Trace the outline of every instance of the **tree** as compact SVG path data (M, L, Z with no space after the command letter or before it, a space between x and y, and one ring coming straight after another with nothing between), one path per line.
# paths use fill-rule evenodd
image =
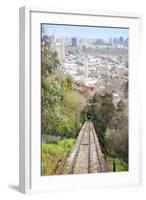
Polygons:
M65 109L69 110L67 111L73 113L74 113L75 125L76 130L76 134L77 134L80 127L80 123L79 125L80 120L80 116L81 112L85 106L86 105L86 101L84 97L82 97L84 96L75 91L73 91L71 92L66 93L65 98L64 96L64 101Z
M48 78L42 80L42 88L41 95L42 93L41 97L42 107L46 107L50 106L51 107L57 103L61 101L62 96L62 92L61 87L58 80L53 76L51 76L47 77Z
M73 81L71 76L66 75L62 75L58 76L57 69L59 65L58 57L57 53L52 50L52 43L51 38L47 36L43 32L42 39L42 44L41 75L41 133L44 134L54 135L58 135L62 137L76 137L77 132L80 126L80 114L82 110L86 103L85 98L75 89Z
M127 106L127 102L125 102L121 100L117 105L117 107L115 110L115 112L109 127L106 132L105 134L105 138L108 151L109 154L114 153L120 157L122 159L128 163L128 121Z
M107 151L106 147L105 136L106 130L110 124L114 115L115 109L115 107L112 101L112 94L104 93L106 94L101 95L97 93L95 93L91 102L90 109L93 116L93 121L96 132L98 136L101 147L104 154L106 155Z
M123 88L124 98L126 98L127 100L128 96L129 85L127 80L125 84L123 84Z
M60 82L62 90L64 94L65 97L66 92L71 91L72 91L73 87L73 80L71 76L67 75L64 75L60 77Z
M57 53L52 51L51 48L51 43L50 39L47 35L46 36L44 31L42 28L42 32L41 51L41 123L42 121L41 128L42 134L48 134L53 131L53 127L51 124L51 120L53 117L53 115L52 115L55 105L57 108L58 103L60 102L62 97L62 93L61 88L55 76L55 72L59 65L59 61L58 58Z
M56 80L54 76L50 76L45 79L42 80L41 97L41 118L42 124L41 128L42 130L42 134L50 134L48 133L52 132L53 126L51 125L52 123L52 119L54 119L55 112L55 108L57 108L59 103L61 102L62 98L62 91L59 83L58 80Z

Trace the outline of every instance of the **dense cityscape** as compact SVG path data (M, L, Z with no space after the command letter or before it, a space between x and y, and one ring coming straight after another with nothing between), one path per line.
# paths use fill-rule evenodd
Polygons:
M68 74L72 76L75 83L83 87L88 93L89 98L93 95L95 91L101 93L106 91L113 94L113 99L115 103L124 98L126 94L125 93L125 89L128 84L128 37L124 40L122 36L118 38L109 38L109 41L107 42L101 39L96 39L78 38L74 37L70 38L66 37L62 38L59 38L54 35L48 37L48 42L51 47L51 49L57 52L60 63L60 72L64 74Z

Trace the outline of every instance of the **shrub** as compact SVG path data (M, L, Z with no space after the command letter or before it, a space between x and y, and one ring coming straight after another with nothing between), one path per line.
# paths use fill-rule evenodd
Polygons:
M59 140L58 145L64 149L66 151L70 151L72 147L75 143L75 139L64 139L60 141Z

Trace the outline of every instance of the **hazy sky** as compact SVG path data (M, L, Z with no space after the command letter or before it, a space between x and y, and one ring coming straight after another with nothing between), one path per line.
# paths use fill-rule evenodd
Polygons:
M71 37L84 38L95 39L100 38L106 40L108 40L111 36L111 38L118 37L122 36L125 40L128 36L128 29L126 28L120 28L102 27L94 27L80 26L64 25L46 24L42 24L43 29L44 27L45 33L46 33L50 35L54 34L58 37Z

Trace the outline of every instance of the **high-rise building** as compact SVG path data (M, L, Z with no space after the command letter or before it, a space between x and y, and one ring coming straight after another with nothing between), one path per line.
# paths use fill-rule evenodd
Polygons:
M57 42L53 44L53 48L55 52L56 51L58 55L58 58L59 60L61 64L65 58L65 50L64 43L61 42Z
M72 40L72 47L77 47L77 38L73 37Z
M62 62L65 58L65 51L64 42L62 41L57 41L56 37L54 36L56 35L52 35L48 37L50 45L50 46L52 50L53 51L57 52L59 61L60 61L61 64Z

